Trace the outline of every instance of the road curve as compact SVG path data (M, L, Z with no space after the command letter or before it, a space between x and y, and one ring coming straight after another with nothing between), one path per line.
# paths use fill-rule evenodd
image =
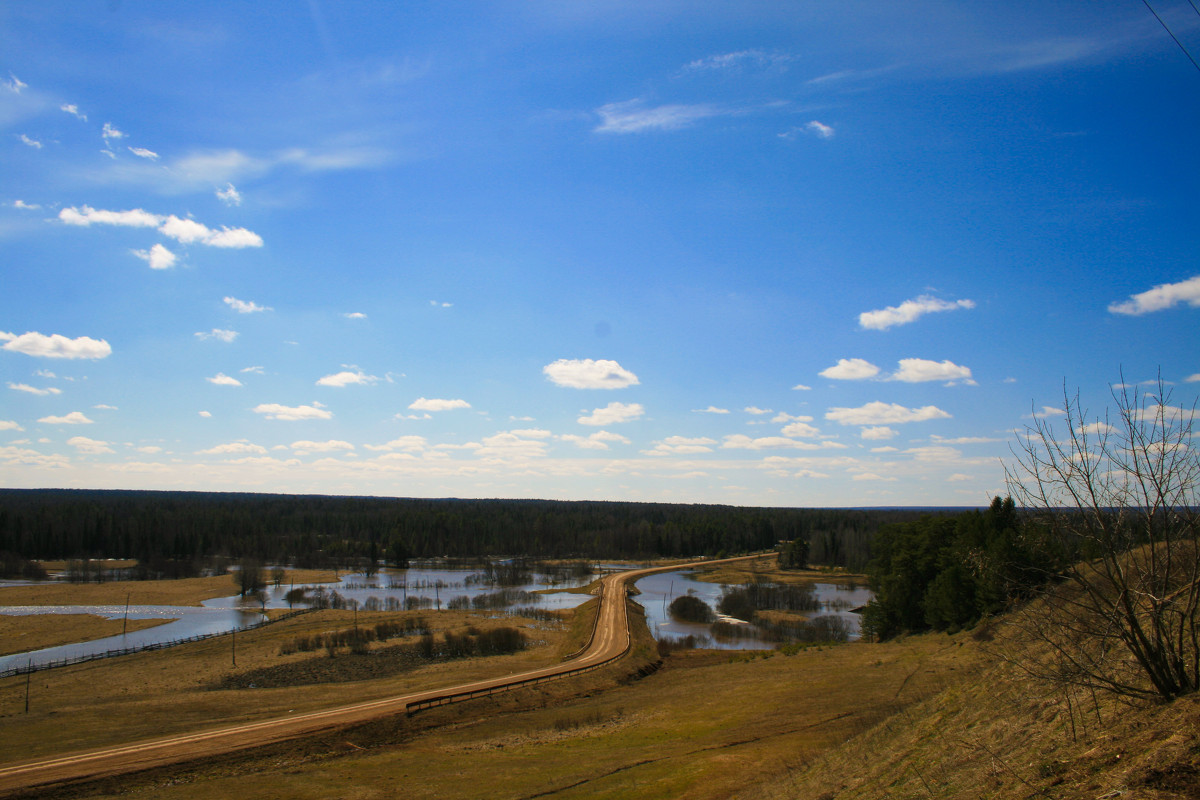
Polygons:
M675 570L697 564L711 564L760 557L746 556L716 561L692 562L612 573L601 580L601 603L591 639L585 649L572 660L539 669L461 685L399 695L302 714L281 717L8 765L0 768L0 792L83 779L105 777L250 748L324 730L508 690L535 683L567 677L612 663L628 652L632 638L626 606L627 589L634 581L650 573Z

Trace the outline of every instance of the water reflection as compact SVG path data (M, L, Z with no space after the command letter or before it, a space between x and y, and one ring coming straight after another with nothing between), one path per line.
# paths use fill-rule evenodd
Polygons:
M235 595L207 600L200 606L167 606L129 605L129 619L169 619L174 621L126 634L0 657L0 672L33 663L39 665L120 649L137 648L204 635L244 629L265 620L264 610L304 608L305 604L289 603L286 595L293 589L324 590L327 595L335 590L348 608L356 606L363 609L411 606L430 610L463 607L463 597L471 608L503 589L519 592L518 605L550 610L574 608L591 598L589 594L563 591L588 584L594 576L559 573L532 574L522 585L501 587L486 577L487 570L452 568L434 564L384 570L370 577L361 573L344 575L337 582L324 584L282 584L265 589L260 599L248 601ZM120 620L127 614L125 604L81 606L0 606L0 615L89 614ZM496 608L495 600L488 602L488 608Z
M681 639L693 635L702 647L718 649L772 649L774 644L754 635L738 635L737 630L740 626L722 626L729 635L713 638L709 624L684 622L672 619L667 610L673 599L690 593L702 600L715 610L723 592L723 585L696 580L694 570L683 570L676 572L657 573L640 579L635 584L641 594L633 598L645 609L648 627L656 639ZM836 617L844 620L850 631L850 639L858 639L861 634L859 615L850 610L862 606L872 598L871 591L862 585L821 582L812 585L814 597L822 604L818 615Z

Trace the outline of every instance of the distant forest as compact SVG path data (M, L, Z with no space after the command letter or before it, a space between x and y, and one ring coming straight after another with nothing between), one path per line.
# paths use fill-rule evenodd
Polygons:
M412 558L518 555L539 558L627 559L733 554L772 549L781 541L806 540L809 562L861 570L871 558L871 544L880 525L911 521L930 510L750 508L729 506L585 501L416 499L182 492L0 489L0 551L26 559L132 558L174 573L183 565L218 557L307 566L351 567L366 562L402 563Z

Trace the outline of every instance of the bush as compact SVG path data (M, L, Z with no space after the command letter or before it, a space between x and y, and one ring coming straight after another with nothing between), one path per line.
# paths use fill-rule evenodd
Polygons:
M701 599L689 594L675 598L668 607L668 612L672 618L680 621L706 624L711 622L716 618L713 610Z

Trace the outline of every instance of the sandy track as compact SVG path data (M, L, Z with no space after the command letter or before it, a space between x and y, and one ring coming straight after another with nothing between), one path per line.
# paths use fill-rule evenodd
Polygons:
M628 652L632 638L626 608L627 586L648 573L680 569L686 563L660 567L640 569L607 575L602 581L601 604L593 635L586 649L575 659L543 668L472 683L395 696L317 711L71 754L0 767L0 792L90 778L105 777L185 761L195 760L407 712L411 706L419 708L512 689L537 681L557 679L613 662Z

